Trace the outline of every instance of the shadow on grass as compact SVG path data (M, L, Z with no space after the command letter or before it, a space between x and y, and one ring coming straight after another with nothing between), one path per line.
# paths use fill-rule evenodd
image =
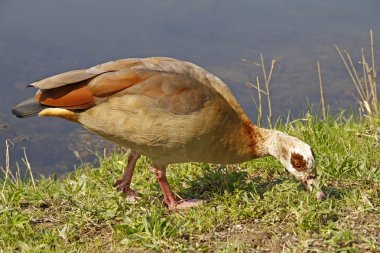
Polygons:
M352 190L351 188L343 187L344 188L330 187L326 187L324 188L323 189L324 193L329 197L327 198L333 198L337 200L345 198L344 197L345 193Z
M277 185L290 180L287 177L271 179L265 179L260 176L253 177L245 171L228 171L225 166L220 166L217 168L203 168L203 174L195 178L182 180L189 186L187 188L183 188L180 192L178 192L181 197L186 198L194 197L206 200L212 199L214 195L222 195L227 192L231 193L237 191L243 191L255 193L261 197L264 193L270 190Z

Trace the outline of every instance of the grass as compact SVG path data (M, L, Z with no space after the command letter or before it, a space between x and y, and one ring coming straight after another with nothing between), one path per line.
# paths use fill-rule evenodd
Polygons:
M126 163L127 156L120 151L107 156L99 156L100 165L97 169L85 166L62 178L41 178L22 181L9 175L1 179L0 214L0 252L196 252L380 252L380 142L380 117L361 122L341 116L321 118L307 114L304 119L285 124L278 123L275 127L307 142L315 149L321 183L327 196L326 201L317 201L315 195L304 190L298 182L286 174L281 164L269 157L237 165L223 166L193 163L171 165L169 171L169 180L175 192L182 197L194 197L203 199L207 202L199 208L170 212L163 206L161 192L148 166L149 162L144 158L138 161L133 186L141 195L139 202L129 202L111 186L119 178Z

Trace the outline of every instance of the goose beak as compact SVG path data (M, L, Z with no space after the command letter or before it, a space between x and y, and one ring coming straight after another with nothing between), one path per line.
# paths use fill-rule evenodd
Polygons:
M311 178L309 178L307 179L303 182L307 190L309 190L311 193L313 190L318 188L318 185L317 178L315 177ZM316 195L318 200L322 200L325 199L326 196L325 195L321 190L319 190Z
M311 193L315 187L316 189L317 183L317 179L315 178L309 178L305 180L304 183L305 186Z

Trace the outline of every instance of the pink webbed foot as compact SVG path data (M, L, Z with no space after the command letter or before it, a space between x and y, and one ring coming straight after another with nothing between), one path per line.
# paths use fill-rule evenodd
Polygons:
M126 185L126 182L122 179L120 179L116 181L113 186L118 188L117 189L117 190L122 192L126 199L130 201L137 201L137 200L139 197L136 191L132 190L129 186L130 185Z
M166 170L164 166L153 166L152 170L156 176L156 178L159 184L164 196L164 201L170 210L174 210L183 209L194 207L201 205L203 203L201 200L193 199L177 200L177 199L173 194L170 188L166 175Z

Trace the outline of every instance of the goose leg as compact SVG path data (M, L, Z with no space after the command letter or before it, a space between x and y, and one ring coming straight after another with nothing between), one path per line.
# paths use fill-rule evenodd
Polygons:
M170 189L169 183L168 183L166 175L166 171L165 167L161 166L154 166L153 168L153 172L154 172L164 196L164 201L171 210L176 209L183 209L193 207L202 204L202 201L200 200L195 199L177 200Z
M129 155L128 158L128 163L124 171L122 178L118 180L114 183L114 186L118 188L118 190L123 192L129 200L135 201L136 200L138 196L136 192L130 188L130 186L135 166L137 161L140 157L141 155L135 151L132 150Z

